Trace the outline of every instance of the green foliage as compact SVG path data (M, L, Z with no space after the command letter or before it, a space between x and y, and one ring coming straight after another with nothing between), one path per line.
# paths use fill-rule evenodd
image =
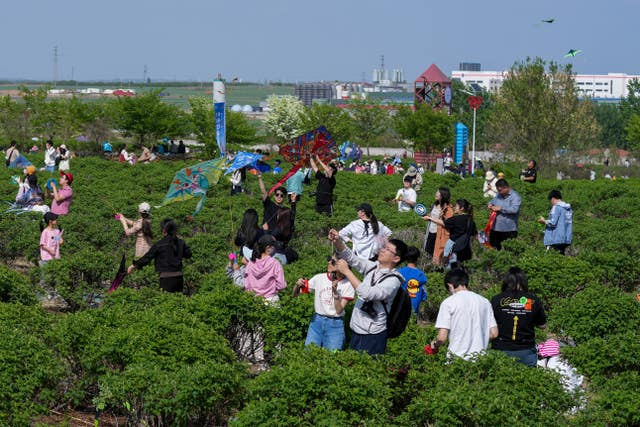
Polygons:
M65 369L55 353L46 343L46 335L51 325L47 315L39 308L12 304L0 303L0 359L0 421L0 425L23 426L30 426L30 419L37 414L46 413L49 406L57 401L57 387L65 375Z
M364 101L355 100L349 105L348 110L352 118L354 127L353 139L362 146L371 147L374 140L387 132L390 127L391 121L388 110L378 103L371 103Z
M339 425L388 425L390 420L384 416L390 411L389 375L383 365L378 363L367 355L349 351L332 353L314 346L303 350L290 351L279 360L278 366L264 373L250 383L245 407L231 424L236 426L291 425L309 426L316 425L330 426Z
M34 288L26 277L17 272L10 269L4 265L0 265L0 301L5 302L18 303L28 305L34 305L37 301L34 292Z
M640 327L640 312L637 302L631 296L616 289L594 285L586 288L572 297L558 302L549 323L551 330L565 336L570 336L579 344L584 343L594 337L600 337L605 338L611 335L622 333L626 331L637 331Z
M561 425L567 423L566 413L576 404L576 398L564 392L558 376L548 371L532 369L516 363L500 352L489 352L487 356L480 357L473 363L458 359L441 366L442 357L438 356L439 363L427 363L419 370L409 370L408 386L414 391L408 408L395 420L397 425L413 426L428 425L452 425L456 426L477 425L493 425L497 426L518 425Z
M576 425L595 425L599 426L622 425L630 426L640 424L640 374L636 371L622 372L609 379L599 378L591 385L595 394L585 411L576 418Z
M339 144L345 141L352 139L354 131L354 124L348 112L334 105L322 104L315 104L310 107L306 108L302 120L302 129L311 130L323 125L326 126L334 140Z
M416 144L414 148L433 152L439 152L451 144L451 136L453 132L453 118L443 111L435 110L429 106L421 103L414 111L407 107L400 108L394 119L394 127L403 138L411 140Z
M575 366L579 366L582 373L592 378L599 376L610 376L621 372L640 371L640 335L638 329L632 330L633 322L629 325L615 325L612 330L603 337L597 336L590 339L576 347L565 347L562 354Z
M622 111L619 105L605 104L596 104L594 107L594 115L601 129L600 136L600 142L603 147L618 147L623 148L625 145L624 121Z

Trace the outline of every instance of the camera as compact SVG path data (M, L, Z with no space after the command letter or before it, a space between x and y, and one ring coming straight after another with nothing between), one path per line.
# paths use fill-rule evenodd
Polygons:
M328 262L332 263L330 264L334 266L336 265L336 260L331 256L327 256L327 262Z
M368 316L373 318L376 316L377 312L374 307L374 305L375 301L365 301L361 307L361 310L365 312Z

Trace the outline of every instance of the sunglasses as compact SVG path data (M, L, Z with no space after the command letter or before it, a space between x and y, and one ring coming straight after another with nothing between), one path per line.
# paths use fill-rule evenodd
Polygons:
M284 197L286 196L282 193L275 193L275 195L274 193L275 197Z

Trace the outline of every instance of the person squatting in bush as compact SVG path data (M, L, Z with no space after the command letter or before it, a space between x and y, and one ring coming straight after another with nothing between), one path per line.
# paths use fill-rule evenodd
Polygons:
M457 356L469 361L475 354L482 353L488 349L489 341L498 337L498 329L491 304L487 299L469 290L469 277L467 273L460 269L448 271L444 278L444 286L451 295L441 303L435 325L437 332L437 339L425 347L426 354L438 353L440 347L449 341L447 357Z
M345 308L348 302L354 299L354 289L350 283L338 269L336 264L337 260L335 256L329 256L327 262L327 272L318 274L310 279L299 278L293 290L294 297L313 290L314 295L314 312L308 330L305 342L307 346L313 344L331 350L339 350L343 349L346 339L343 319L345 314Z
M355 255L359 257L372 260L376 259L379 249L385 245L389 236L393 232L377 219L370 204L366 203L362 203L356 207L358 219L353 221L339 231L339 236L346 241L352 241L353 246L352 249Z
M256 295L262 297L269 303L276 304L279 302L279 297L278 292L286 287L286 281L281 263L272 256L276 249L278 243L272 235L266 234L258 240L254 246L250 262L247 264L244 275L244 287L247 292L252 292Z
M163 237L151 247L147 253L139 259L134 261L128 268L128 274L132 273L134 269L141 269L154 260L155 270L159 275L159 282L160 288L168 292L182 292L184 283L182 270L183 266L183 259L189 259L193 255L191 250L184 240L177 237L177 226L172 219L164 219L161 223L162 233Z
M339 260L336 264L338 271L343 274L353 287L358 297L351 317L350 326L352 333L350 344L350 348L354 350L365 351L371 355L384 354L386 350L387 338L387 313L390 309L395 295L402 283L401 276L396 271L396 267L404 261L407 253L407 246L403 241L396 239L389 240L379 251L377 261L371 261L357 256L345 245L337 231L333 228L328 235L338 253ZM362 281L351 271L350 266L364 275Z
M492 349L502 351L509 356L530 367L535 367L537 363L537 352L535 340L535 327L542 329L546 328L547 317L541 302L535 295L529 292L527 278L525 272L517 267L512 267L505 273L502 284L501 293L492 298L491 303L498 328L498 337L492 341Z
M153 234L151 226L150 215L151 206L146 202L141 202L138 207L138 211L139 215L138 219L134 221L126 218L123 214L119 213L116 214L116 218L119 219L123 227L126 236L130 236L135 234L136 238L135 243L135 257L140 258L148 252L152 245Z

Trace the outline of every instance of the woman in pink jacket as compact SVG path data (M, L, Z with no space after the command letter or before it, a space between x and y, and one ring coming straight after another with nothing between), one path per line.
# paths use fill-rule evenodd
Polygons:
M251 260L246 267L244 279L245 290L252 292L272 303L277 303L279 300L278 291L286 287L286 283L282 266L279 261L271 256L276 248L276 241L274 237L270 235L263 235L254 246Z

